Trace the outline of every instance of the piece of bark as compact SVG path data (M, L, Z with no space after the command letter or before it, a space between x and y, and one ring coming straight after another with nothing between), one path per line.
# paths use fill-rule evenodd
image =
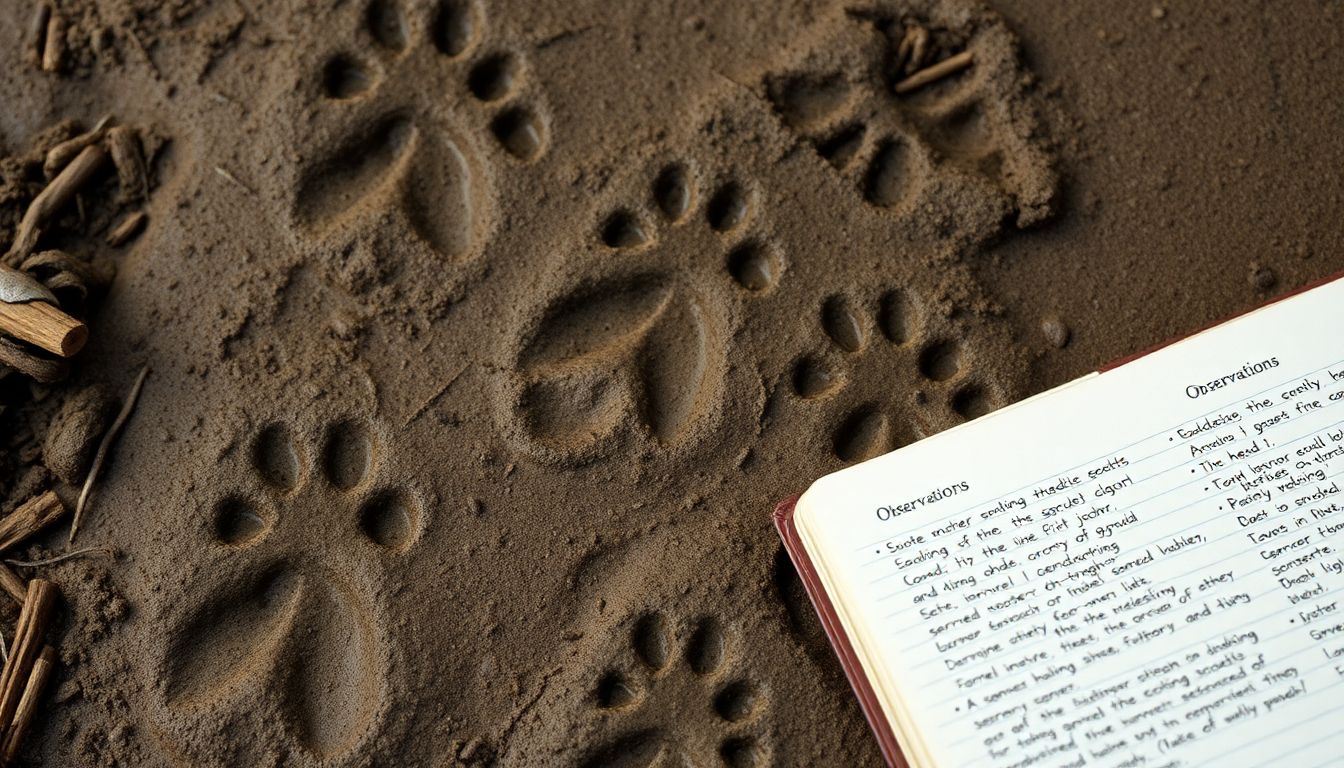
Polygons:
M0 336L0 363L40 383L53 383L61 380L68 374L69 366L65 359L47 357L10 339Z
M0 723L9 724L13 722L15 714L38 654L44 643L44 638L54 610L58 591L54 584L44 579L36 578L30 581L15 633L14 641L0 675Z
M21 260L31 253L36 244L42 229L54 215L73 199L76 194L93 176L107 159L107 154L99 145L86 146L60 173L56 178L33 199L21 220L5 261L11 264Z
M123 194L128 197L147 197L148 187L143 151L138 134L135 130L126 126L117 126L110 129L107 134L107 140L113 164L117 171L119 183Z
M55 649L49 645L45 645L33 664L11 724L5 733L3 751L0 758L5 766L11 765L17 760L23 740L35 717L38 701L54 670L57 661Z
M14 512L0 520L0 553L55 522L66 514L66 507L54 491L48 490L19 506Z

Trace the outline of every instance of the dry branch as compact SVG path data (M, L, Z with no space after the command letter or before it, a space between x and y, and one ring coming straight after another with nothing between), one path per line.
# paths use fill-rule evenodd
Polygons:
M55 179L32 200L20 223L13 242L5 259L11 264L26 257L35 247L42 229L54 215L73 199L76 194L100 168L107 157L107 153L98 145L91 145L84 148L76 158L67 165Z
M79 530L85 506L112 443L134 409L149 370L146 365L140 372L120 412L100 443L77 502L75 513L67 543L72 544Z
M0 723L8 724L12 723L31 672L53 613L58 590L53 583L37 577L30 582L24 604L21 610L12 648L0 674Z
M6 732L4 740L2 760L3 765L12 765L17 758L24 738L35 716L38 701L54 669L56 662L56 653L52 646L46 644L33 664L25 685L12 722Z

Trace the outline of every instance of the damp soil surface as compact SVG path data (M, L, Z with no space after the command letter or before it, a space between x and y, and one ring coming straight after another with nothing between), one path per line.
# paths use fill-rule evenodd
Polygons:
M821 475L937 432L1342 269L1344 9L1337 1L1073 4L1039 1L537 3L502 0L189 1L57 0L54 72L30 59L32 2L0 2L0 242L7 243L41 181L42 150L109 115L140 130L150 174L142 198L113 202L114 179L98 179L42 240L104 270L86 308L92 337L64 381L39 387L18 374L0 376L0 513L48 486L72 500L88 463L87 436L99 434L143 364L153 369L86 514L79 543L117 551L34 570L62 586L63 614L53 633L61 663L23 757L30 766L878 765L878 751L769 521L772 506ZM926 29L925 63L972 51L971 67L898 97L909 27ZM104 231L135 208L149 215L143 232L119 248L102 245ZM25 546L35 558L63 548L63 529Z

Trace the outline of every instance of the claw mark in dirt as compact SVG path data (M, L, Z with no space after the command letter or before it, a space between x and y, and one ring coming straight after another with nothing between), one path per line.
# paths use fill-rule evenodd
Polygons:
M668 164L654 174L641 194L630 194L596 221L586 263L559 293L545 299L527 320L516 356L516 375L511 378L511 422L520 425L525 443L540 454L560 460L588 459L618 436L630 435L664 449L687 445L721 408L732 309L715 300L726 292L747 302L769 295L784 275L786 261L775 245L759 234L762 216L752 190L733 178L719 182L708 196L698 195L696 180L685 164Z
M422 506L410 490L381 482L378 443L361 421L342 420L328 426L321 441L297 447L292 429L276 422L259 431L251 452L252 484L223 497L212 509L207 531L220 548L227 574L225 588L212 590L180 621L167 649L164 694L169 711L178 714L183 753L209 752L208 728L191 726L193 717L236 728L249 717L268 719L261 727L278 729L291 741L298 764L323 763L344 759L370 738L386 708L388 660L384 625L367 579L350 579L351 567L360 560L377 560L380 552L402 553L414 543L422 527Z
M1057 184L1050 157L1040 139L1035 105L1025 83L1029 79L1017 57L1017 41L999 16L959 0L940 0L919 11L902 3L881 4L881 10L856 10L795 67L767 78L766 94L784 126L805 141L874 208L898 219L909 219L917 208L925 221L950 216L953 224L974 239L992 236L1006 219L1015 219L1018 228L1036 224L1051 215ZM968 70L908 94L896 95L892 86L907 73L896 69L902 39L915 27L929 31L927 62L965 50L974 52L974 65Z
M763 690L749 678L729 671L736 658L723 624L715 617L704 617L685 625L676 624L661 612L651 611L635 619L624 654L597 677L590 700L598 721L599 731L606 733L581 761L584 768L610 768L614 766L692 765L758 766L769 763L770 743L754 728L767 704Z

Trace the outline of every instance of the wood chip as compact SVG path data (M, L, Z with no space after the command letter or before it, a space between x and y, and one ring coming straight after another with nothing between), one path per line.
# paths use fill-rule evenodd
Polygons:
M0 521L0 551L4 551L49 526L63 517L68 510L54 491L49 490L23 503L13 512Z
M126 217L113 228L107 236L106 241L109 246L120 247L140 233L147 220L147 214L142 210L137 210Z
M65 37L66 25L64 19L58 14L52 12L47 24L41 65L44 72L58 72L63 63L65 51Z
M26 598L27 588L27 583L7 565L0 564L0 589L11 596L21 606Z

